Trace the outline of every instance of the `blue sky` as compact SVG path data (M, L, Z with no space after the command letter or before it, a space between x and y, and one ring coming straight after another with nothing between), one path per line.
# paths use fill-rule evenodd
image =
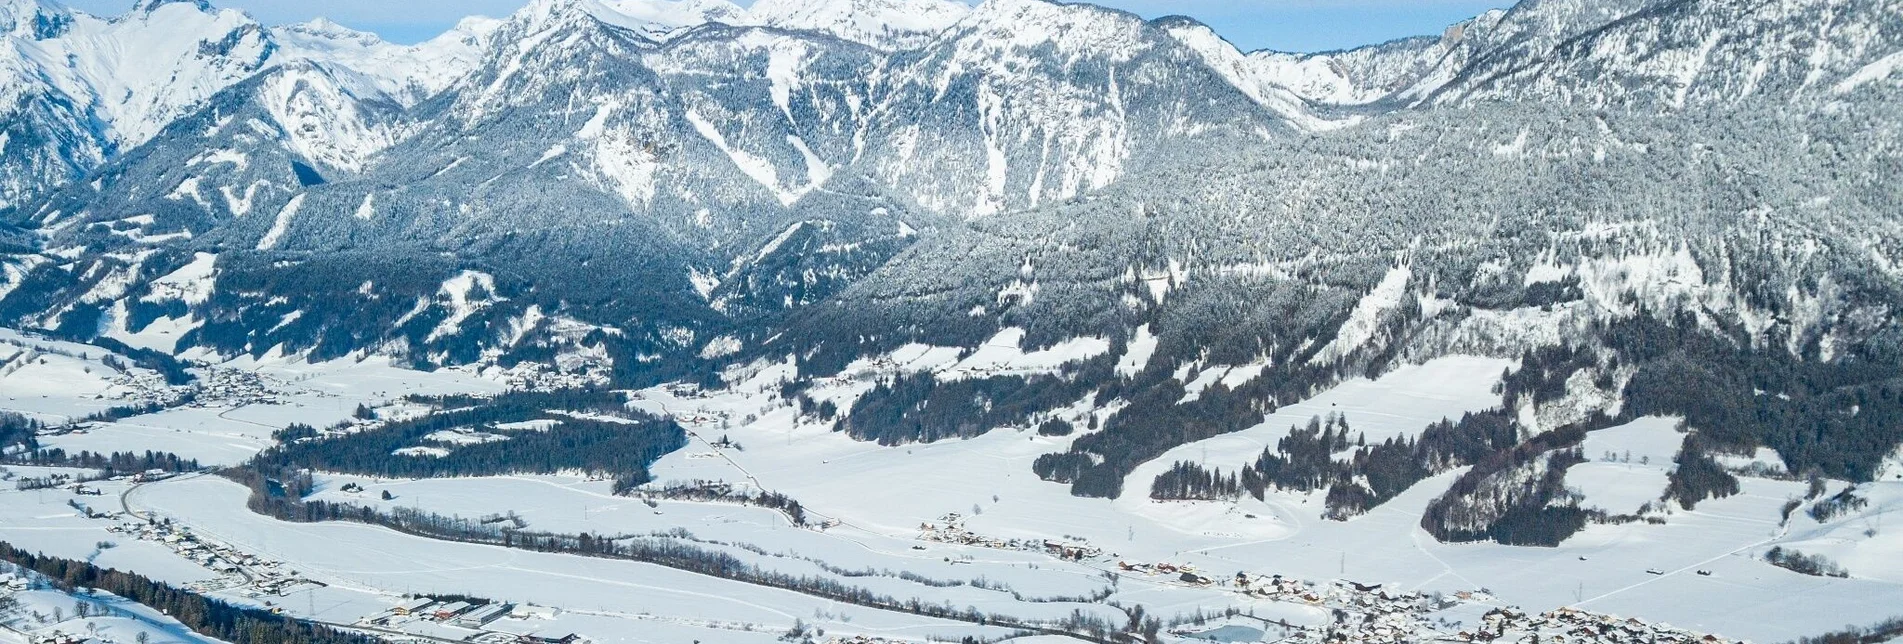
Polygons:
M1439 34L1446 26L1490 9L1510 4L1509 0L1102 0L1096 3L1125 9L1151 18L1174 14L1188 15L1208 24L1244 50L1271 49L1294 51L1316 51L1354 47L1412 35ZM376 32L395 42L416 42L441 33L461 17L473 14L504 16L524 4L524 0L212 0L215 5L244 9L266 23L298 22L322 15L352 27ZM103 15L116 15L132 4L132 0L64 0L65 4ZM745 6L754 0L739 0Z

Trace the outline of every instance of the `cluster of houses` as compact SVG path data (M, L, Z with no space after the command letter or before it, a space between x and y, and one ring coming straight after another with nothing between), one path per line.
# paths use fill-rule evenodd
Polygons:
M580 372L561 371L545 368L522 369L523 366L542 366L532 362L525 362L503 373L502 381L512 390L539 392L548 392L578 389L605 384L608 380L606 374L600 370Z
M1435 626L1434 614L1463 603L1488 603L1494 599L1482 592L1459 592L1451 596L1392 590L1380 584L1370 585L1339 580L1320 583L1273 575L1264 577L1238 573L1233 580L1213 580L1202 575L1194 566L1164 563L1148 564L1119 561L1119 568L1126 572L1175 577L1185 583L1205 586L1223 585L1254 598L1326 608L1335 616L1331 624L1299 626L1284 624L1292 632L1282 641L1288 644L1400 644L1406 642L1439 642L1525 644L1735 644L1722 638L1632 618L1621 618L1567 607L1534 616L1514 608L1499 607L1487 611L1478 624L1461 625L1456 633Z
M233 407L254 404L269 404L278 402L279 391L270 386L263 376L252 371L228 368L209 368L199 381L195 397L190 405L196 407Z
M731 422L731 415L727 412L709 412L704 409L674 413L672 417L678 424L700 428L720 426Z
M920 524L920 539L924 541L998 549L1042 552L1064 560L1079 561L1094 559L1104 556L1102 549L1085 543L1048 540L1000 539L972 532L965 528L963 515L957 513L950 513L940 517L937 523L928 522Z
M122 513L118 511L99 511L84 503L75 498L68 500L67 505L71 507L83 517L90 519L115 519L120 517Z
M1470 643L1510 642L1514 644L1733 644L1726 639L1633 618L1623 618L1566 607L1533 616L1515 608L1497 607L1486 612L1477 626L1464 626L1458 632L1446 633L1432 627L1431 614L1463 602L1487 602L1493 599L1484 593L1462 592L1446 597L1388 590L1382 586L1340 581L1316 584L1276 576L1248 583L1248 593L1272 599L1305 603L1333 609L1341 619L1328 628L1307 629L1291 638L1293 642L1320 641L1347 644L1393 644L1431 640Z
M264 559L228 546L200 539L185 528L168 523L141 522L111 526L108 531L163 544L182 557L222 575L217 582L196 584L199 591L227 590L240 585L245 586L244 595L248 597L283 596L293 589L305 585L323 585L319 582L303 578L293 571L283 568L280 562Z
M167 407L175 406L182 402L193 388L189 386L173 386L166 382L163 375L157 372L140 370L130 370L110 379L117 387L113 390L94 397L99 400L116 399L135 406L156 405Z
M1438 632L1430 627L1429 614L1452 605L1418 592L1395 592L1378 585L1373 586L1341 581L1319 584L1300 582L1273 576L1255 584L1252 593L1285 601L1297 601L1330 608L1343 619L1329 629L1307 629L1296 638L1299 642L1314 639L1352 644L1392 644L1438 638Z
M1148 563L1135 562L1120 560L1117 564L1121 572L1157 576L1173 577L1179 582L1199 586L1211 586L1217 582L1213 579L1203 576L1193 564L1176 564L1168 562ZM1238 581L1245 590L1247 588L1246 575L1238 574Z
M131 407L154 406L168 408L184 406L195 407L229 407L277 402L280 391L271 387L264 377L254 372L239 369L209 367L194 384L174 386L166 382L162 374L146 371L125 372L111 379L117 387L112 391L94 396L97 400L116 399ZM50 427L48 431L84 433L85 424Z
M1624 618L1567 607L1532 616L1513 609L1496 609L1485 614L1479 628L1457 632L1455 639L1462 642L1511 642L1522 644L1732 644L1727 640L1716 635L1697 633L1660 623L1650 623L1634 618Z
M1395 614L1419 610L1435 610L1442 608L1419 592L1392 592L1381 585L1369 585L1339 580L1326 583L1318 583L1275 575L1250 578L1239 572L1237 584L1241 590L1255 596L1281 601L1302 603L1353 610L1366 613Z
M1253 598L1328 609L1336 618L1326 626L1287 626L1294 630L1286 640L1290 643L1321 642L1332 644L1390 644L1450 639L1432 627L1429 615L1457 604L1443 597L1430 596L1417 591L1394 591L1380 584L1370 585L1341 580L1320 583L1277 575L1262 576L1239 572L1230 580L1209 577L1193 565L1164 562L1146 563L1119 561L1118 566L1123 572L1167 577L1178 583L1196 586L1223 586ZM1455 596L1462 601L1485 601L1486 595L1462 592ZM1469 634L1465 639L1455 638L1465 642L1476 641Z

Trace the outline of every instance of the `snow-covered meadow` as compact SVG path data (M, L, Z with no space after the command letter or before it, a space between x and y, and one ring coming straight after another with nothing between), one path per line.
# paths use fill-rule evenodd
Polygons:
M801 620L831 626L830 630L958 637L968 634L1002 634L1001 630L844 605L792 592L765 588L647 564L438 541L356 523L290 524L244 511L245 488L215 477L195 477L143 486L128 499L133 508L187 521L196 533L289 563L303 573L332 587L315 601L326 601L326 596L353 591L365 602L383 593L455 593L632 619L661 615L687 621L715 621L725 628L753 627L779 634ZM284 599L288 611L298 609L301 598ZM340 613L361 612L361 606Z

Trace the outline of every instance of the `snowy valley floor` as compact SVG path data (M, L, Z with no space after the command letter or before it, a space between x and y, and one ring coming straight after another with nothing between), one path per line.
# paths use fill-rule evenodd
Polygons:
M1322 520L1320 495L1271 493L1263 502L1153 502L1146 497L1149 479L1180 459L1233 469L1314 415L1342 413L1372 440L1417 433L1430 422L1499 405L1501 361L1455 356L1397 370L1378 380L1354 380L1276 412L1255 428L1177 448L1136 470L1118 500L1076 498L1031 474L1031 461L1076 439L1045 437L1025 428L999 428L979 438L891 448L853 440L822 423L802 422L774 386L792 367L767 364L721 392L662 387L631 393L631 407L671 415L692 432L690 444L655 464L656 482L724 481L790 495L829 527L799 529L777 511L731 504L642 499L610 495L610 483L572 474L403 481L321 474L316 499L472 518L512 513L536 532L674 536L776 571L839 579L868 589L1031 619L1056 620L1076 611L1116 620L1123 613L1086 597L1098 594L1165 618L1233 609L1297 626L1326 624L1330 608L1239 593L1234 574L1380 583L1398 591L1485 592L1432 618L1449 620L1442 636L1472 626L1486 607L1514 605L1535 613L1570 606L1760 642L1779 642L1903 614L1903 536L1881 528L1882 517L1903 504L1903 482L1864 485L1871 506L1824 524L1802 515L1780 522L1786 500L1805 496L1805 483L1746 477L1743 494L1671 513L1662 524L1594 525L1556 549L1438 543L1417 526L1422 509L1460 474L1435 476L1365 516L1344 522ZM445 542L360 524L290 524L245 510L245 488L213 476L189 475L158 482L98 481L82 496L69 487L26 491L0 484L0 541L198 588L222 598L343 625L385 614L407 594L457 594L560 609L492 625L491 632L583 635L598 642L771 642L797 624L895 640L1006 636L1004 629L878 610L640 563ZM497 379L468 372L419 373L373 363L270 360L228 364L241 388L187 407L100 423L42 440L70 451L173 451L211 465L237 463L272 443L271 432L295 421L324 426L347 418L359 403L399 412L404 393L499 392ZM1629 513L1660 494L1679 437L1671 419L1645 419L1591 436L1588 457L1566 480L1591 506ZM0 375L0 407L54 422L92 414L139 389L105 370L97 348L46 346L45 359ZM276 562L300 581L278 594L253 594L234 573L214 571L161 540L138 538L126 530L146 517L170 519L218 547ZM1767 564L1762 554L1775 544L1827 555L1849 568L1849 579L1804 576ZM864 366L813 390L845 405L868 388L877 367ZM1091 548L1096 556L1066 562L1034 548L984 547L1012 540ZM1118 563L1189 565L1215 584L1125 570ZM449 641L475 631L410 623L414 633ZM1258 621L1232 632L1272 641L1288 635ZM1081 401L1063 413L1076 420L1109 412ZM10 466L14 479L45 476L50 470ZM1037 357L992 356L994 369ZM918 584L917 578L962 583L943 587ZM9 334L14 350L35 341ZM742 447L714 446L722 436Z

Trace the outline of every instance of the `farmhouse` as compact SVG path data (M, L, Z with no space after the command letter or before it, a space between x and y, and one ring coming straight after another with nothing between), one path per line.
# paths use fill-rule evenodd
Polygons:
M421 612L436 602L428 597L419 597L407 601L391 609L392 614L403 616L407 616Z
M452 625L474 629L480 628L504 616L508 615L511 607L505 604L488 604L476 608L452 619Z
M471 609L472 605L466 602L458 601L437 607L431 613L432 617L439 621L449 620Z

